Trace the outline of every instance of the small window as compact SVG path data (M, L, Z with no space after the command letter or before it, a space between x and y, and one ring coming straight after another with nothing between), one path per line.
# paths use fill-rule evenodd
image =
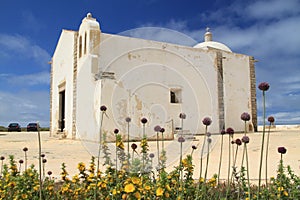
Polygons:
M170 103L182 103L181 93L181 89L175 88L174 88L170 90Z

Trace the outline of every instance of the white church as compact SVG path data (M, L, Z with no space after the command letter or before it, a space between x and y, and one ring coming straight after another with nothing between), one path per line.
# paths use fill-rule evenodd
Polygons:
M230 48L223 44L212 40L212 34L208 29L204 36L204 41L192 47L168 43L103 33L97 20L89 13L83 20L78 30L62 30L51 63L50 114L50 135L82 140L95 141L99 140L100 123L103 131L107 134L109 140L113 140L115 128L119 129L125 141L129 124L130 130L130 139L139 140L144 129L148 138L155 138L156 134L153 129L157 124L165 128L165 137L172 140L178 132L185 135L202 134L206 131L201 119L205 117L210 117L212 121L209 131L217 134L223 129L231 127L236 131L244 131L245 126L240 117L243 112L250 113L251 119L246 126L249 132L257 130L256 82L255 75L255 59L251 56L232 52ZM108 107L104 115L100 110L102 104ZM179 113L186 113L186 119L179 119ZM144 117L149 121L143 126L140 120ZM125 121L126 117L132 118L130 124Z

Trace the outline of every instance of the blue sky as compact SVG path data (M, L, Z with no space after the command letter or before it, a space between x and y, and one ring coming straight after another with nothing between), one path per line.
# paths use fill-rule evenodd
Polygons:
M213 40L224 43L234 52L251 55L257 59L256 70L257 84L264 81L269 82L270 88L267 94L267 115L274 115L277 124L300 124L300 0L253 0L249 1L219 0L206 1L192 0L188 1L176 0L129 0L125 1L119 0L102 1L98 0L74 0L70 1L54 0L50 1L30 0L2 0L0 10L0 125L7 126L9 122L18 122L23 126L32 121L40 121L42 126L49 126L49 99L50 67L48 63L53 54L62 29L78 30L81 21L89 11L100 23L102 32L115 34L140 27L161 27L171 29L185 34L197 41L202 42L206 27L210 27L213 34ZM141 32L137 30L135 35L160 40L167 38L172 42L179 43L176 39L172 40L168 33ZM262 123L261 117L262 113L261 92L257 90L257 96L259 123Z

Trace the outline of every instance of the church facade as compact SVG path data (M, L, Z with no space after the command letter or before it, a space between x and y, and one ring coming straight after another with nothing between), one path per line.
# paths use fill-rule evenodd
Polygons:
M175 134L179 132L184 135L203 134L205 130L202 119L209 116L213 121L208 130L213 133L218 133L223 129L231 127L236 131L244 131L245 126L240 117L243 112L250 113L251 119L246 126L249 131L255 131L257 126L256 89L254 57L232 52L226 45L212 40L212 34L209 30L205 33L204 41L192 47L103 33L97 20L89 13L82 21L78 31L62 30L61 34L51 61L50 116L50 136L61 135L68 138L98 141L100 128L107 134L109 140L114 138L113 129L118 128L126 141L127 130L130 125L130 139L139 139L144 131L149 138L155 138L156 134L153 129L157 124L165 128L165 137L172 140ZM104 115L100 110L102 104L108 107ZM148 121L144 126L140 121L144 116ZM179 119L180 113L186 113L186 119ZM132 118L130 124L124 120L128 117Z

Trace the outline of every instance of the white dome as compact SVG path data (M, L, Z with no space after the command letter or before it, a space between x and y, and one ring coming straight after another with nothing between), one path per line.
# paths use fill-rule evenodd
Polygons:
M230 48L223 44L218 42L212 41L205 41L207 42L198 43L198 44L193 47L195 48L199 48L204 49L206 50L210 48L208 47L218 49L225 51L232 52Z
M230 48L223 44L219 42L216 42L212 40L212 33L211 33L209 28L206 28L206 32L204 36L204 42L200 43L199 43L193 47L195 48L199 48L207 50L210 48L220 49L221 50L229 52L233 52L230 49Z

